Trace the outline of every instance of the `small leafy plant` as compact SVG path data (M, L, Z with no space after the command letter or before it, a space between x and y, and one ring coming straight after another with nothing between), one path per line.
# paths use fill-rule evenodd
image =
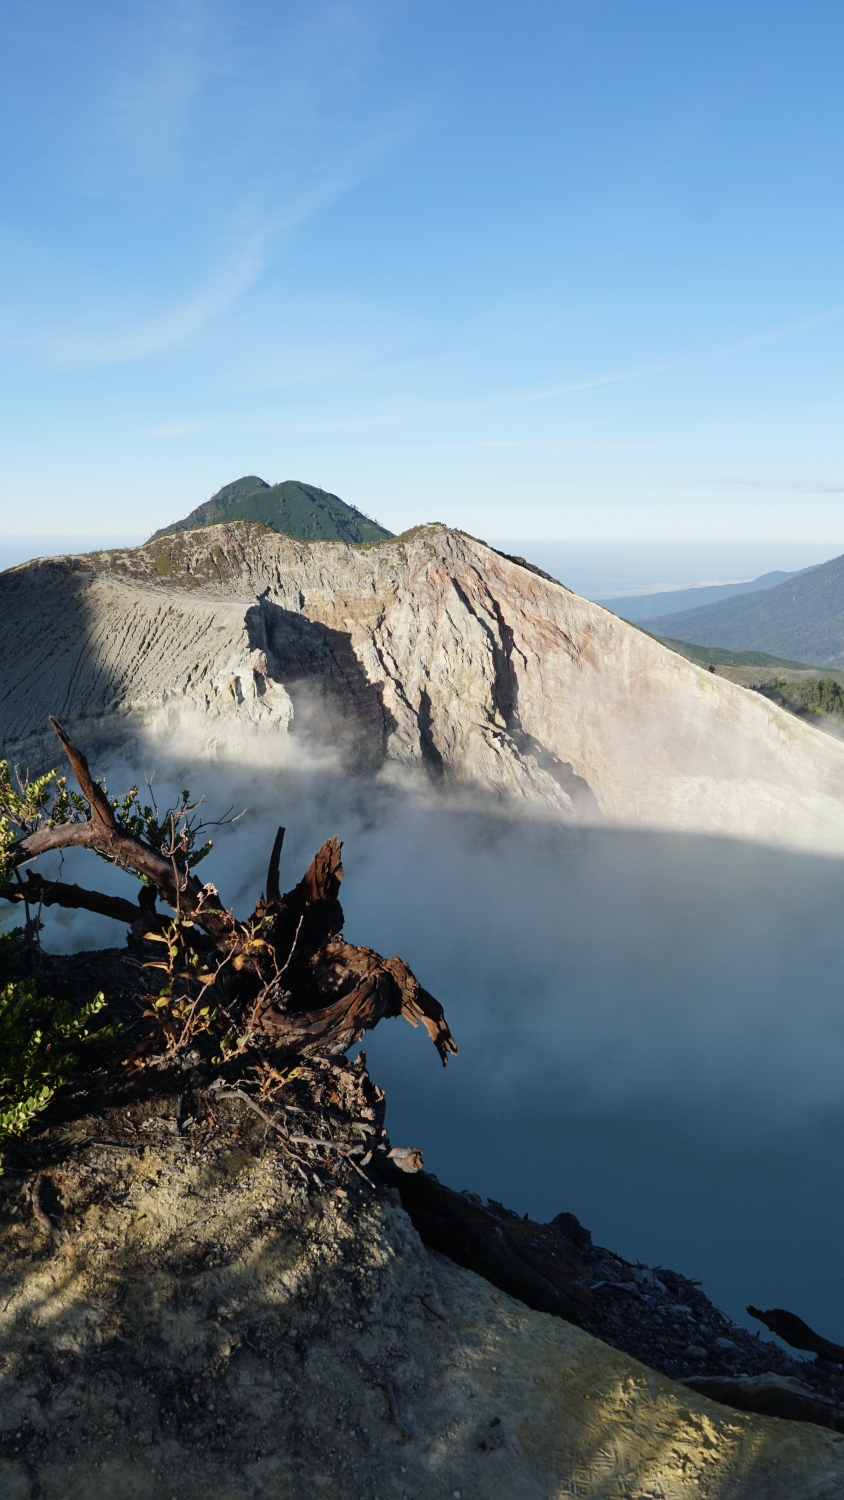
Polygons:
M106 1004L101 992L79 1010L74 1010L65 1002L56 1002L52 997L39 995L34 980L17 980L0 987L0 1140L24 1134L37 1114L46 1107L59 1087L65 1083L77 1059L78 1048L96 1033L98 1039L116 1035L117 1027L104 1027L92 1033L90 1023Z
M17 839L42 827L54 824L78 821L86 815L87 804L81 795L67 788L67 779L53 770L34 780L19 779L16 787L6 760L0 760L0 882L6 878L8 852Z
M189 790L183 790L176 806L160 813L153 794L151 782L147 782L150 803L141 804L138 787L134 786L121 798L110 799L118 827L125 832L145 842L167 858L173 860L180 872L192 871L208 854L214 845L209 839L198 848L196 844L197 834L208 825L194 817L203 800L192 801ZM218 821L214 825L236 820L228 816Z
M14 777L6 760L0 760L0 885L7 877L8 854L15 842L42 829L87 821L91 815L91 801L67 787L67 777L58 775L55 769L35 779L23 778L18 772ZM212 849L211 839L197 846L198 834L209 825L199 820L196 815L202 800L192 801L188 790L183 790L175 806L161 813L148 782L149 802L141 803L138 786L133 786L123 797L111 798L103 782L92 784L92 795L101 793L112 811L117 828L135 838L140 839L171 862L180 873L190 872ZM228 814L213 825L237 821Z
M217 1018L217 1007L210 1002L203 1003L208 992L216 983L220 965L209 966L191 944L188 934L196 924L178 914L162 931L145 933L146 940L161 945L164 950L161 957L145 962L144 969L161 971L164 977L157 996L150 996L152 1009L145 1012L146 1016L154 1018L160 1026L168 1048L175 1051L188 1045L198 1033L210 1030Z
M159 956L146 962L143 969L161 972L159 994L148 996L151 1006L144 1014L157 1022L162 1039L169 1050L176 1052L186 1048L202 1032L217 1032L228 1025L219 1040L220 1054L213 1059L218 1063L245 1050L253 1040L252 1024L234 1023L224 1004L218 981L228 964L235 971L241 970L251 955L269 946L260 933L264 921L252 921L240 952L228 954L221 962L197 951L190 938L197 924L178 913L161 932L146 932L145 940L159 945Z

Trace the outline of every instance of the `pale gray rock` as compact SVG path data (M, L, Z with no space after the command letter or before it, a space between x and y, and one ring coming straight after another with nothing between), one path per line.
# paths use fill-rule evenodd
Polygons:
M44 724L51 712L96 753L129 742L183 744L190 754L280 764L297 744L321 747L359 770L423 775L454 787L479 788L564 817L730 835L833 851L844 847L844 746L760 697L695 666L612 614L455 530L433 524L375 546L300 542L246 522L167 537L141 548L32 562L0 575L0 723L5 755L38 765L56 757Z
M736 1382L713 1397L672 1381L561 1319L533 1311L423 1245L395 1197L358 1187L309 1194L272 1150L181 1151L151 1137L144 1151L79 1149L50 1171L73 1232L56 1254L44 1253L43 1232L31 1218L7 1220L0 1241L0 1492L6 1500L112 1500L242 1500L252 1496L341 1500L443 1500L457 1491L468 1500L839 1500L844 1492L844 1449L836 1430L736 1408L753 1382ZM830 1406L798 1390L788 1401Z

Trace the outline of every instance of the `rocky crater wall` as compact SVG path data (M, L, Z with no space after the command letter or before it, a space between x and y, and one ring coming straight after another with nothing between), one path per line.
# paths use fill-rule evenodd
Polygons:
M196 756L279 758L295 740L328 747L357 771L406 770L446 785L481 788L563 816L739 836L837 851L844 847L844 746L757 696L700 669L613 615L459 532L432 525L375 546L299 542L246 522L171 536L137 549L37 561L0 575L0 731L6 755L39 764L54 753L43 728L50 712L97 752L140 737L161 743L183 733Z

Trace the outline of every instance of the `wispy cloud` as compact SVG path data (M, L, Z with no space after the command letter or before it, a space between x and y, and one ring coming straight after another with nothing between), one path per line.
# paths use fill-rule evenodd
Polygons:
M8 298L6 345L66 370L140 360L183 344L238 303L278 257L293 234L373 175L394 151L418 131L426 112L421 102L368 87L381 64L377 46L386 18L359 3L296 5L266 15L257 31L231 7L208 0L140 0L133 14L104 21L93 62L87 52L69 60L85 69L84 107L77 109L56 153L54 244L31 296L31 256L19 255L11 271L19 293ZM32 235L24 217L21 243L45 243L40 225Z
M577 377L569 381L533 390L511 390L469 401L404 403L374 412L312 420L306 423L272 424L276 433L361 431L374 428L416 428L436 426L450 420L548 402L630 384L666 375L677 374L725 362L764 347L794 339L836 323L844 319L844 309L833 309L706 351L679 358L638 364L624 369ZM533 435L529 438L485 439L482 446L539 446L542 442ZM821 482L804 484L796 481L784 483L785 488L836 492L839 486ZM746 481L760 487L768 487L764 481ZM473 446L472 440L467 438L459 446ZM543 446L560 447L559 442L546 442Z
M101 189L119 183L122 191L140 175L171 178L179 172L193 109L201 92L220 73L220 64L215 56L213 14L203 0L168 0L167 6L153 4L151 16L141 11L134 28L135 55L122 61L107 84L103 108L107 129L102 132L102 148L93 151L87 165L93 184Z
M262 211L249 204L238 203L229 216L233 222L248 223L246 232L230 233L228 245L220 245L216 265L196 291L177 305L144 320L105 331L91 331L79 327L42 329L11 340L18 349L27 348L48 357L54 364L68 369L120 363L144 358L185 342L245 295L280 252L285 239L362 183L405 138L404 128L389 129L351 147L323 170L321 181L293 196L281 207Z
M764 347L793 339L841 321L844 316L844 308L837 308L782 325L765 333L750 336L721 351L711 358L729 358Z
M48 356L52 362L65 368L81 368L119 363L152 355L182 342L228 308L252 286L266 264L268 233L259 231L221 260L202 286L180 304L148 319L106 332L90 332L77 329L43 332L25 341L28 347Z
M349 434L386 430L430 429L460 419L551 401L714 365L773 344L790 340L833 324L844 318L844 309L834 309L704 352L673 360L640 364L625 369L586 376L537 390L508 391L469 401L440 402L401 400L367 411L350 412L348 400L344 400L342 414L331 412L298 420L279 421L275 416L260 420L226 422L229 428L255 435L287 436L326 433ZM524 448L569 451L570 442L535 435L479 438L466 434L457 441L438 445L447 447ZM781 488L799 492L832 493L844 492L844 485L816 480L725 479L708 482L754 488ZM174 435L181 432L183 424L175 424Z
M798 338L841 321L844 316L844 308L836 308L757 334L748 336L716 349L675 359L643 364L619 371L587 377L537 391L517 394L484 405L508 404L513 405L545 401L596 389L630 383L663 374L676 373L726 361L768 346Z

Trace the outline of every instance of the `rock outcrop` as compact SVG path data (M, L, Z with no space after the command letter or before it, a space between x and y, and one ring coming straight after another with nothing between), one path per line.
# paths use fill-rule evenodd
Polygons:
M844 746L760 698L695 666L600 607L459 532L434 524L374 546L299 542L250 523L236 523L170 536L136 549L38 561L0 575L3 650L0 662L0 723L5 755L35 764L54 754L43 733L48 712L101 752L135 737L166 741L185 731L193 754L279 759L296 739L328 747L360 770L410 770L447 784L489 789L561 815L754 838L832 850L844 848Z
M138 1500L260 1497L433 1500L444 1497L580 1497L584 1500L832 1500L844 1491L844 1438L829 1429L728 1408L668 1379L557 1317L531 1310L422 1244L393 1194L377 1191L351 1174L316 1191L258 1134L232 1135L223 1100L211 1120L190 1120L173 1136L174 1098L144 1099L121 1107L119 1120L77 1119L49 1135L51 1206L64 1241L57 1250L27 1205L28 1174L3 1178L0 1250L0 1490L10 1500L43 1496Z

